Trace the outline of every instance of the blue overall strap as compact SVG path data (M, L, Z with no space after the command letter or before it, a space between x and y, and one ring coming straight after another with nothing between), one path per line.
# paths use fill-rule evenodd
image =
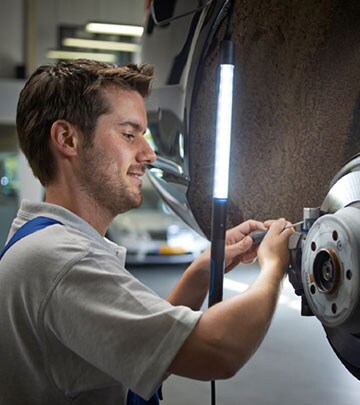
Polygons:
M163 400L161 386L156 393L148 400L145 400L130 390L129 389L128 393L126 405L159 405L162 398Z
M19 240L28 235L46 227L50 225L59 224L63 225L61 222L51 218L40 216L30 220L23 225L14 233L12 237L9 241L0 252L0 260L10 247L14 244Z

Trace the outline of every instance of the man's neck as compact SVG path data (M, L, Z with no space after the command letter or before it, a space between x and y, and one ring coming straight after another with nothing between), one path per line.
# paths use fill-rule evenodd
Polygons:
M98 231L102 235L104 236L108 227L113 219L110 213L106 212L103 207L100 207L98 203L83 193L75 192L72 190L64 190L56 186L50 186L46 188L45 202L61 206L67 209L82 218Z

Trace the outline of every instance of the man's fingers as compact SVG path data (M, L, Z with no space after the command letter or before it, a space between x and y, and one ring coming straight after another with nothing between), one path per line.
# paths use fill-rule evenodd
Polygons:
M238 242L227 246L229 253L231 252L232 257L237 256L235 255L240 255L248 251L252 246L252 240L251 236L248 235Z

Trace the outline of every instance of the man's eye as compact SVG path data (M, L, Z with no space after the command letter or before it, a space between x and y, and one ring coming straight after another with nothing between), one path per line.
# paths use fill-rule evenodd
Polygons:
M134 139L135 137L135 135L130 133L123 133L123 136L128 139L131 140L129 139Z

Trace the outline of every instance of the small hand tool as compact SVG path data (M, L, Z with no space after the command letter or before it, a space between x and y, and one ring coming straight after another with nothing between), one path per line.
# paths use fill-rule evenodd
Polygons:
M257 244L261 243L261 242L265 236L267 234L268 230L256 230L258 231L254 231L249 235L251 236L253 240L253 244ZM290 228L291 227L295 227L304 223L304 221L300 221L286 226L284 229Z

